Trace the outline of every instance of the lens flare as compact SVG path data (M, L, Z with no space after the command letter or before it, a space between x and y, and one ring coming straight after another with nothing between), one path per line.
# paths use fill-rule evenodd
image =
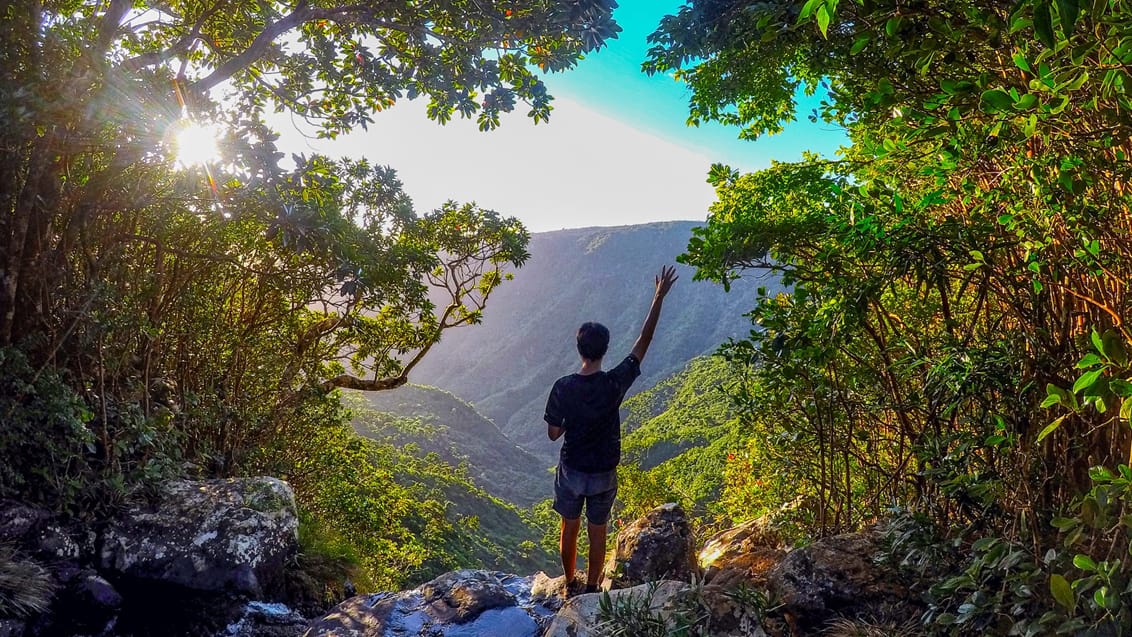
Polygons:
M219 132L215 127L189 121L182 126L181 130L176 133L174 140L174 148L177 162L181 167L206 166L219 158L219 146L218 142Z

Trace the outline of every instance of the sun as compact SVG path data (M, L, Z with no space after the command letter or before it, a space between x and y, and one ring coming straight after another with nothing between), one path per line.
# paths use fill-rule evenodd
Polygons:
M192 121L187 121L174 136L174 150L177 163L182 167L204 166L217 160L219 153L219 131L216 127L202 124Z

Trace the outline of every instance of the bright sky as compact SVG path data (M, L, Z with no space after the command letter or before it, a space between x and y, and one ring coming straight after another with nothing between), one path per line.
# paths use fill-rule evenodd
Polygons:
M480 133L473 120L455 120L444 127L426 118L423 103L404 102L376 116L368 131L358 131L332 141L301 138L294 130L282 130L285 150L361 157L395 168L420 213L434 209L446 200L468 201L520 219L534 232L573 227L625 225L664 220L705 218L714 193L705 180L710 164L720 162L745 171L767 167L771 160L795 160L807 149L831 156L844 140L843 132L806 119L817 99L801 104L799 121L781 134L754 142L737 140L737 130L715 125L692 128L686 126L688 90L667 76L648 77L639 70L648 49L646 39L664 15L680 8L680 0L622 0L614 15L623 30L619 38L566 73L551 75L545 80L555 100L550 122L535 125L516 109L495 132Z

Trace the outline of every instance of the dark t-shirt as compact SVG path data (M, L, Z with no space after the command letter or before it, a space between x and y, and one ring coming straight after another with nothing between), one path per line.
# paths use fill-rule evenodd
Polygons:
M629 387L640 374L640 363L632 354L613 369L588 375L572 374L558 379L552 387L547 403L544 418L547 424L565 428L564 440L560 453L560 462L575 470L590 473L610 471L616 467L620 459L620 421L619 408Z

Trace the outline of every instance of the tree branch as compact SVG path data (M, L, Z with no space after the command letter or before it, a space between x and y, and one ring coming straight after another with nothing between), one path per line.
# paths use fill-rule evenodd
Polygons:
M272 43L282 35L302 24L313 17L315 11L303 0L292 13L273 23L269 24L258 34L244 51L223 63L207 76L191 84L190 88L199 93L204 93L239 72L246 69L265 54Z

